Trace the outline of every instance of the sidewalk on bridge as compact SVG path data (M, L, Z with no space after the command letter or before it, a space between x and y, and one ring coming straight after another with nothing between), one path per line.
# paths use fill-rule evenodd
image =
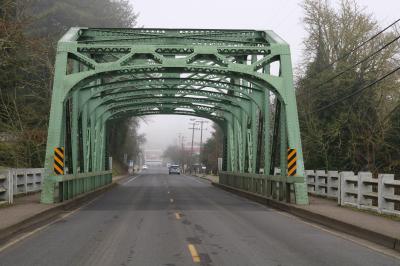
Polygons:
M400 240L400 217L391 217L372 213L367 211L355 209L348 207L339 206L336 201L323 198L309 196L310 204L302 206L295 206L298 208L317 214L355 226L374 232L382 234Z
M307 219L307 215L312 216L314 221L318 221L318 218L314 218L317 216L323 219L328 218L325 220L336 221L347 224L359 229L377 233L388 237L395 238L400 241L400 217L393 217L385 216L347 207L339 206L336 201L328 199L310 196L310 205L303 205L285 204L293 209L302 210L301 215L300 212L293 211L292 213L305 219ZM208 180L218 184L219 176L202 175L197 175L197 176ZM397 245L400 245L399 241Z
M63 203L51 204L44 204L40 203L40 193L36 193L28 196L20 197L14 199L14 204L0 207L0 231L5 230L10 227L25 221L52 209L56 208ZM121 179L127 177L125 175L113 177L113 182L117 182Z
M60 204L55 204L51 205L47 204L40 204L40 193L36 193L31 195L17 198L14 199L14 204L6 206L0 207L0 231L7 228L41 213L53 208Z
M195 176L208 180L212 182L218 183L219 181L219 176L211 175L199 174L195 174Z

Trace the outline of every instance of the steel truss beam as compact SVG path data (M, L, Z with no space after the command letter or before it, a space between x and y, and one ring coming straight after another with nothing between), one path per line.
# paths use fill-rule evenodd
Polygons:
M298 158L297 173L304 178L304 169L296 102L293 85L289 46L272 31L237 30L149 29L103 29L71 28L58 43L45 166L45 176L41 201L49 204L65 197L58 197L60 190L69 189L69 182L74 186L80 186L79 177L87 176L96 181L95 172L104 173L106 166L107 124L113 120L130 116L157 115L165 114L192 115L210 119L220 125L224 132L226 140L224 160L228 171L258 173L262 167L266 173L271 167L277 154L271 154L271 147L279 146L281 175L286 181L285 151L288 147L297 149ZM59 177L55 176L52 170L53 151L54 147L66 147L66 169L72 174L61 186ZM280 103L279 118L279 140L270 138L271 122L271 92ZM294 183L295 199L298 204L308 203L306 187L304 183ZM279 75L271 75L271 64L278 64ZM84 187L75 191L86 192Z

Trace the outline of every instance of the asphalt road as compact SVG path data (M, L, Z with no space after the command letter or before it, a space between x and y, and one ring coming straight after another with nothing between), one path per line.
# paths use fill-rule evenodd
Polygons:
M232 265L269 265L400 265L400 261L325 231L292 217L252 202L211 186L207 181L188 176L168 175L166 169L150 170L145 173L121 181L121 185L107 192L89 204L64 219L50 225L44 229L11 246L0 253L0 265L36 265L40 266L75 265L143 265L147 266L160 265L168 266L177 265Z

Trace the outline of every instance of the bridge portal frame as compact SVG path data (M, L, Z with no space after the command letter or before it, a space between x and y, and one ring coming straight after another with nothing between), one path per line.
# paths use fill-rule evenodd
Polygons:
M58 43L45 163L45 174L41 199L45 204L67 199L104 185L104 181L96 183L96 172L103 178L110 173L106 171L106 147L107 125L111 120L122 117L155 114L169 114L190 115L207 118L221 126L225 135L225 171L241 173L258 173L263 166L265 174L271 174L278 154L282 180L287 176L287 166L286 151L288 147L297 150L297 175L304 177L304 167L289 45L272 31L240 30L164 29L109 29L71 28ZM55 147L66 147L66 159L65 164L71 174L64 176L55 175L53 169L53 153ZM306 182L301 182L294 185L296 204L308 204ZM272 122L271 106L275 98L275 123ZM94 185L86 185L89 175ZM273 70L275 64L278 70L274 75Z

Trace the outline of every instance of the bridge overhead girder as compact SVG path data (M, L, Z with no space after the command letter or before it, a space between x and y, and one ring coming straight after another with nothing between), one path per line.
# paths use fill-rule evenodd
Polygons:
M71 28L58 43L45 166L45 175L42 201L47 203L56 202L61 191L60 184L62 178L53 173L53 152L55 147L65 147L66 159L65 164L72 176L95 171L105 171L107 123L120 117L160 114L192 115L211 119L220 125L225 134L227 171L257 173L263 168L266 174L270 174L271 165L280 167L282 177L286 176L286 148L297 148L297 174L304 177L304 170L297 109L293 83L289 46L272 31L238 30L150 29L117 29ZM295 183L296 203L303 204L308 202L305 183ZM279 126L279 136L270 137L272 129L272 105L281 107L275 116ZM277 164L278 153L273 147L280 146L280 158Z

